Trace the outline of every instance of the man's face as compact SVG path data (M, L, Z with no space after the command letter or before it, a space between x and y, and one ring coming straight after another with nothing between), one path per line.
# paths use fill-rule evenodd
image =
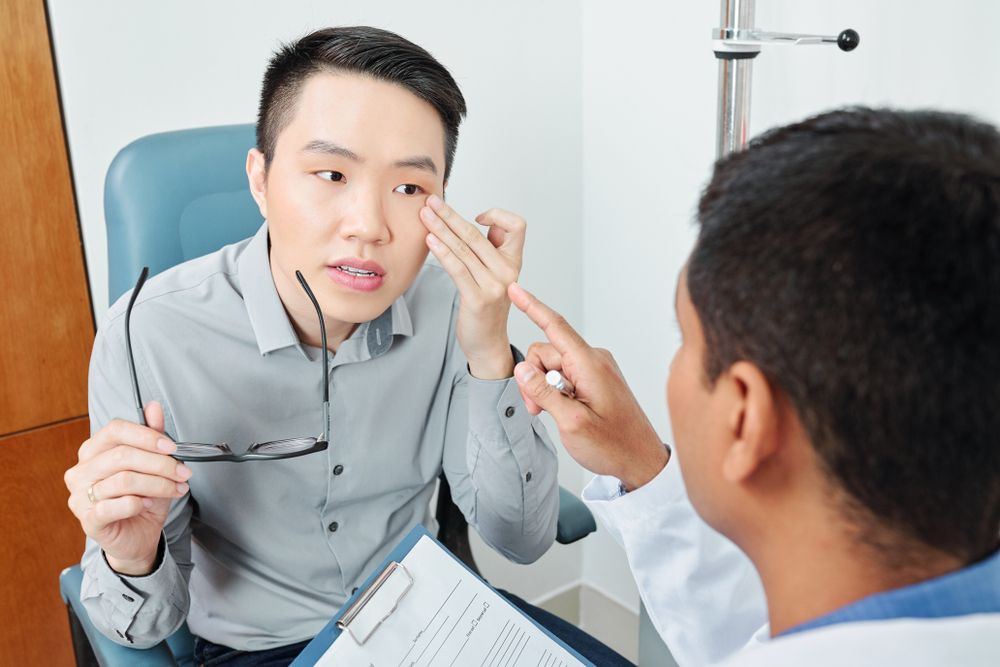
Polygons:
M674 452L679 458L683 475L692 504L704 520L717 529L722 530L718 518L728 514L719 510L727 494L721 474L723 451L732 432L727 426L728 420L726 398L709 385L704 369L705 339L701 324L687 288L687 267L680 275L676 296L676 310L682 341L671 363L667 387L667 400L674 439Z
M266 177L262 174L263 156L251 152L250 178L261 183L256 197L269 226L271 269L286 307L293 308L288 296L307 304L294 276L300 269L316 295L327 317L350 324L372 320L384 311L410 286L426 257L425 230L417 215L429 194L443 194L444 152L445 139L442 122L433 107L400 86L351 74L321 73L311 76L303 86L291 121L280 133Z

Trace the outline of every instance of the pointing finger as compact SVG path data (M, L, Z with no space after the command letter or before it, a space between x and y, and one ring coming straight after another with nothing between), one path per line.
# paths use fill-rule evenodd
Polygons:
M508 295L513 303L529 317L542 331L560 354L565 355L572 353L582 353L591 349L584 339L569 325L561 315L547 306L516 283L512 283L508 289Z

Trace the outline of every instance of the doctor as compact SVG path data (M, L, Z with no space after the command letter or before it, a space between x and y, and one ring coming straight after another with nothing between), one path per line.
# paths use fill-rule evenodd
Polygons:
M542 328L550 342L536 345L514 372L530 409L550 412L571 455L598 475L583 495L624 547L651 618L681 665L800 665L1000 665L1000 199L1000 133L989 125L955 114L856 109L832 112L770 132L718 164L698 208L700 235L678 282L676 309L683 340L671 364L667 399L676 445L662 445L607 351L592 349L555 313L516 284L508 290L512 300ZM554 391L542 379L548 369L559 369L575 387L575 399Z

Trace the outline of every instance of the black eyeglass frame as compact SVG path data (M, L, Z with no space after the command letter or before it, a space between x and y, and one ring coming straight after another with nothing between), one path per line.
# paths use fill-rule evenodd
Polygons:
M171 455L178 460L188 462L207 462L222 461L235 462L289 459L326 450L329 444L328 439L330 424L329 395L329 370L327 340L324 317L318 301L301 272L297 270L295 275L316 310L321 332L323 377L322 433L317 437L292 438L261 443L253 443L244 454L234 454L226 443L216 444L185 442L175 442L179 450ZM137 422L143 426L147 425L140 393L132 348L130 326L131 315L137 296L147 279L149 272L148 266L144 266L130 297L125 314L125 338L128 363L137 418ZM260 448L296 442L297 441L312 442L301 450L290 450L282 452L259 452ZM198 456L184 453L180 450L185 446L194 447L215 448L220 454L208 456Z

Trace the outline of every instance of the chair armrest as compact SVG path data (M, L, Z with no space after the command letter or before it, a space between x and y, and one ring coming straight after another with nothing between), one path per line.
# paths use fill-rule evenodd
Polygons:
M562 544L569 544L578 540L595 531L597 527L596 522L590 511L579 497L560 486L559 493L559 511L556 540Z
M80 600L80 593L82 581L82 571L78 564L64 570L60 576L60 593L68 608L71 616L82 630L100 667L176 667L177 663L166 641L148 649L137 649L124 646L116 643L101 633L92 623L86 610ZM74 646L78 655L83 647Z

